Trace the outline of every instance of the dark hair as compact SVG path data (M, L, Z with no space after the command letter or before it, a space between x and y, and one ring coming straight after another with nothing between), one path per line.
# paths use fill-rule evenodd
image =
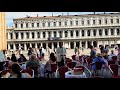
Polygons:
M90 49L93 49L93 47L94 46L90 45Z
M56 60L56 58L53 52L52 54L51 52L50 57L50 61L51 59L54 63Z
M42 53L42 57L44 57L44 53Z
M23 62L26 62L27 60L23 54L21 54L19 55L23 58Z
M19 65L15 63L16 64L13 64L11 68L14 73L17 74L18 77L16 78L21 78L21 75L22 77L20 70L21 72L21 69Z
M12 54L11 60L14 62L17 62L17 58L16 58L15 54Z
M7 60L11 60L10 57L7 57Z

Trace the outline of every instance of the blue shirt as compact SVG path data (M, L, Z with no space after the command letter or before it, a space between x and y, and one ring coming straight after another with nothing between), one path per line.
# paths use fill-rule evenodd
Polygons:
M94 57L96 55L96 51L95 50L91 50L90 55L92 57Z
M95 57L92 62L92 69L95 70L96 70L96 64L94 63L99 62L103 62L103 64L107 64L104 60L104 58L100 57Z

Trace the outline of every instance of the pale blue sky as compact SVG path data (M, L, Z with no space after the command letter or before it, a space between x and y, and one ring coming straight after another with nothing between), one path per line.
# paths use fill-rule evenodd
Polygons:
M6 12L7 24L7 26L11 27L12 25L13 27L13 19L17 18L26 17L26 15L31 16L37 16L37 14L40 16L52 16L52 13L53 13L54 16L58 15L62 15L62 14L63 13L63 15L68 15L66 14L69 13L69 15L74 15L87 14L91 14L94 12L10 12ZM102 12L95 12L98 13L104 13Z

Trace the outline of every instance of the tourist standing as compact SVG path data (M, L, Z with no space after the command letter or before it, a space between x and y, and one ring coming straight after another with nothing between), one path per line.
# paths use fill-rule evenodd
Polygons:
M57 59L61 66L65 66L64 65L66 54L66 48L63 47L63 42L61 42L60 41L59 46L56 51Z

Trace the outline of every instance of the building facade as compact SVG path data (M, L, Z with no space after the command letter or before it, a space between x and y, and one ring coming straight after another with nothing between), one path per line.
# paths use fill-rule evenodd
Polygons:
M67 15L51 16L47 16L39 17L38 15L35 17L30 17L28 16L24 18L13 19L14 24L13 28L8 28L7 31L7 49L14 49L14 50L18 48L18 46L22 46L23 48L23 50L27 50L29 47L38 48L42 47L47 48L47 47L54 48L58 47L59 46L59 42L63 42L63 46L67 48L73 49L76 45L77 46L80 48L84 47L85 48L89 48L91 44L92 45L95 47L99 48L100 45L108 45L111 47L112 47L117 44L120 44L120 13L111 13L107 14L95 14L75 15Z
M6 19L5 12L0 12L0 50L7 50L7 45L6 32Z

